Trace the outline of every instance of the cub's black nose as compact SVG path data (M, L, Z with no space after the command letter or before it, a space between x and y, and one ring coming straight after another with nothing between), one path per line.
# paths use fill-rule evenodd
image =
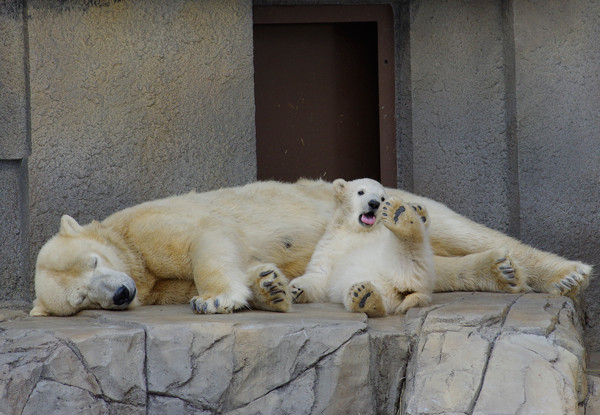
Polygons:
M368 202L369 207L375 210L379 208L380 204L381 203L377 200L373 199Z
M125 286L123 285L117 289L113 297L113 303L118 306L123 305L125 305L131 303L131 302L135 296L135 289L133 293L130 293L129 289Z

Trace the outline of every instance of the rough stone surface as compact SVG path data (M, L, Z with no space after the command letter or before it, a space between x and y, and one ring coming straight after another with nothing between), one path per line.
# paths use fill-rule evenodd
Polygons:
M226 315L193 315L187 306L149 306L126 312L86 311L69 318L29 318L23 310L3 310L0 319L0 413L89 414L260 414L437 414L584 413L585 404L590 415L598 406L598 379L590 377L590 393L588 397L581 328L570 300L540 294L512 295L477 293L436 294L431 307L410 310L407 315L375 319L343 310L340 305L324 304L297 305L287 314L249 311Z
M600 376L588 376L588 395L585 408L585 415L592 415L600 413Z

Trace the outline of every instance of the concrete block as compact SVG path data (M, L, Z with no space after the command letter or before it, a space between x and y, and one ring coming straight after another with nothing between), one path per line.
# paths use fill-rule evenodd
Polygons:
M0 233L1 237L0 248L0 303L22 303L29 302L33 294L33 281L30 274L29 259L29 246L27 200L27 163L19 160L0 160Z
M20 0L9 0L0 2L0 135L0 160L17 160L25 158L29 153L27 100L28 102L27 77L26 65L27 61L27 34L23 16L24 1Z

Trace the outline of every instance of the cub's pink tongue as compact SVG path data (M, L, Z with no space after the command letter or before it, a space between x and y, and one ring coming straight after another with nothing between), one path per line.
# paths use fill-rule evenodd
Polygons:
M376 220L375 216L368 216L363 214L362 216L361 214L361 221L365 224L369 225L373 225L374 224Z

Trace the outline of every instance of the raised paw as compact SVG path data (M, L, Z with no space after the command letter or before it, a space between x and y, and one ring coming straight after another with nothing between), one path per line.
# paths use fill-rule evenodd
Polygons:
M496 282L501 291L515 293L520 292L531 291L522 277L520 272L517 266L505 252L495 252L493 258L492 271Z
M422 234L421 222L425 228L429 225L429 217L426 209L423 205L406 203L397 199L390 199L383 204L381 216L384 225L399 236L418 236Z
M381 317L387 315L383 299L371 282L362 282L352 285L347 294L344 304L349 311L366 313L368 317Z
M271 311L286 312L290 309L292 301L292 296L288 284L287 279L276 267L266 267L261 271L256 270L257 273L252 288L254 296L250 302L253 308Z
M232 301L225 296L220 295L216 297L210 297L196 296L191 299L190 304L193 311L198 314L219 314L230 313L237 309L244 307L246 304L238 304Z
M560 295L575 296L580 289L585 289L589 282L589 278L592 272L592 267L588 265L580 263L572 263L572 264L556 276L549 289L549 293Z

